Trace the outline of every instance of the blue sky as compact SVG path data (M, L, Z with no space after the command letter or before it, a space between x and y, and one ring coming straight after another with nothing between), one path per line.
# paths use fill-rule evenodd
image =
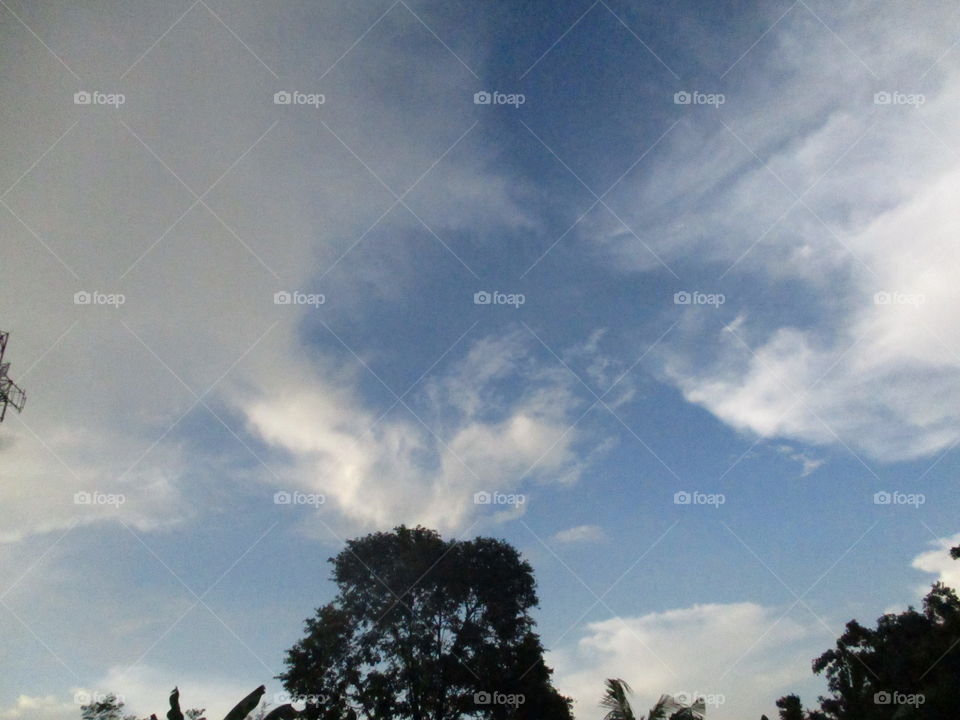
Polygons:
M535 567L541 601L537 619L559 690L575 697L578 720L597 718L604 677L626 678L644 709L663 692L701 692L724 698L708 712L719 720L772 714L775 698L795 690L811 701L823 688L809 662L833 643L846 621L916 604L931 581L960 582L946 549L956 542L960 356L956 246L960 13L949 3L644 3L286 2L0 2L0 144L1 328L10 332L11 376L28 391L28 406L0 427L0 552L8 578L0 592L0 719L78 718L77 694L116 691L139 713L157 712L175 683L188 703L219 712L260 682L276 693L285 650L301 636L303 620L334 594L326 562L350 536L418 521L453 537L489 534L514 542ZM275 503L277 492L324 498L320 506ZM483 491L523 497L523 503L476 504ZM516 101L478 105L482 91ZM301 93L290 105L275 102L277 92ZM276 303L278 291L302 302Z

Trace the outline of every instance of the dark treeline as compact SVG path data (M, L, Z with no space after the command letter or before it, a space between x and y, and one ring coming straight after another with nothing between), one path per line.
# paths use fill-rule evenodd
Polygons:
M819 708L804 710L800 697L789 695L777 701L780 720L946 720L960 717L960 603L955 590L937 582L924 599L922 609L883 615L872 629L850 620L835 646L813 661L813 671L826 677L830 695L818 697ZM950 551L954 560L960 558L960 545Z
M532 568L509 543L491 538L447 542L431 529L399 527L390 533L380 532L351 540L331 562L338 594L306 621L306 635L286 652L286 670L278 676L286 691L285 702L269 710L259 704L265 690L262 685L237 704L224 720L242 720L255 711L255 720L379 720L572 720L572 701L555 690L530 611L539 604ZM954 590L936 582L924 600L922 609L881 616L873 628L851 620L834 646L812 662L813 672L826 678L829 695L818 697L816 708L805 709L799 696L788 695L776 701L780 720L945 720L960 717L960 600ZM704 720L704 703L693 698L689 705L665 694L644 717L635 715L628 699L629 685L621 679L609 679L599 705L606 710L605 720ZM83 720L138 720L123 713L123 702L111 695L82 707ZM205 720L202 709L180 711L178 690L173 689L166 720ZM955 560L960 556L960 546L950 551Z

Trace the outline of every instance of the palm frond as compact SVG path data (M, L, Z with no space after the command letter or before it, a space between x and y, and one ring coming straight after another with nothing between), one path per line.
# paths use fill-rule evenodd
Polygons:
M608 710L603 720L636 720L634 713L627 697L627 693L633 692L623 679L606 679L606 691L600 705Z
M668 720L667 712L668 712L668 696L662 696L650 711L647 720Z

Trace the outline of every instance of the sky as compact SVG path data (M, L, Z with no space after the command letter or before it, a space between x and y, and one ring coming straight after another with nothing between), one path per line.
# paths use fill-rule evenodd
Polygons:
M116 1L0 0L0 329L11 333L5 360L28 402L0 425L0 720L77 720L83 699L116 691L134 713L163 712L170 687L215 717L262 682L274 699L286 650L302 637L304 620L335 595L327 561L351 538L404 523L431 526L448 538L494 536L511 541L533 565L541 603L535 615L558 690L574 698L577 720L599 720L604 678L625 678L643 712L664 692L708 695L710 719L774 716L776 698L796 691L810 704L825 687L809 663L834 643L846 622L918 605L932 581L960 584L947 549L960 541L956 476L960 468L960 330L956 196L960 186L960 9L946 1L527 2L446 0Z

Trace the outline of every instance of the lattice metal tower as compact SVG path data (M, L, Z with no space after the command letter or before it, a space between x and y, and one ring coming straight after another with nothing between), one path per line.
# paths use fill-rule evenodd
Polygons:
M8 406L13 407L17 412L21 412L25 404L26 397L25 392L8 377L9 362L4 362L3 358L6 349L9 333L0 331L0 422L3 421Z

